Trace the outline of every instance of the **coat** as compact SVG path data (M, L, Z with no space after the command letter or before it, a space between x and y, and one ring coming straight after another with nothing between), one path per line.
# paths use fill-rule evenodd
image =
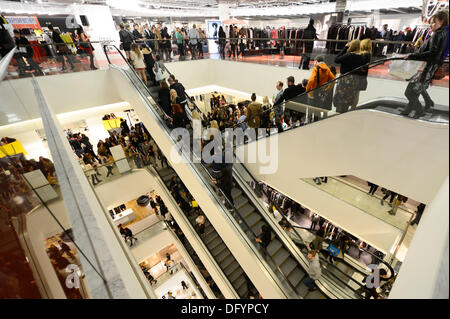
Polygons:
M308 92L314 89L319 86L324 84L327 82L335 79L335 77L329 68L325 63L319 63L318 66L320 70L319 73L319 82L317 85L317 75L318 77L317 71L318 73L317 67L312 68L312 73L308 81L307 88L306 86L306 91Z
M257 102L253 102L248 105L247 110L247 116L246 120L250 128L259 128L261 123L261 114L263 111L262 104Z

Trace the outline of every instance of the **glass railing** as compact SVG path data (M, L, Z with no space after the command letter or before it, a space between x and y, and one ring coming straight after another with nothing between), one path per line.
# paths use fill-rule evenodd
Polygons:
M306 248L315 236L315 232L313 230L300 227L296 222L285 215L286 210L281 208L277 203L271 200L269 195L263 191L260 184L252 176L245 167L245 166L239 163L234 163L234 173L244 180L254 192L255 197L258 197L267 209L264 212L267 216L277 222L280 226L300 249L305 258L308 251ZM341 258L337 259L346 268L351 270L353 274L349 274L342 271L340 267L329 262L325 257L329 257L329 253L324 246L321 254L321 258L323 273L323 279L326 285L331 285L345 293L350 298L361 298L360 292L365 291L361 279L368 275L369 271L367 264L363 264L353 256L343 254ZM356 247L363 252L372 257L370 264L382 264L383 268L389 270L389 279L394 276L394 270L385 260L361 247L349 236L347 243L348 248L344 250L348 252L350 247ZM280 213L276 216L268 212L273 212L273 206ZM346 261L350 256L353 264ZM360 265L355 268L355 263ZM324 241L329 244L329 240Z
M2 227L0 239L0 271L6 285L0 287L0 298L18 298L22 299L33 298L59 298L78 299L90 297L86 284L85 274L87 270L104 281L104 275L89 255L78 244L77 238L71 226L68 212L62 203L64 199L59 183L59 178L45 137L36 95L33 91L18 90L6 79L0 84L10 88L5 98L12 99L15 110L0 110L0 191L0 216ZM32 114L34 118L26 118L26 123L11 124L8 120L16 114ZM20 97L27 93L27 103L23 104Z
M315 56L323 55L328 66L335 66L337 73L341 73L341 64L334 62L346 46L347 40L320 39L300 39L238 38L219 39L217 38L177 39L172 35L170 40L138 39L133 40L140 48L148 47L152 53L149 58L150 51L144 51L147 74L150 79L154 79L153 65L158 56L160 62L170 62L187 61L201 59L218 59L240 62L254 63L307 70L313 70ZM98 68L102 69L108 67L108 60L115 65L127 65L118 52L121 52L131 63L130 52L118 48L124 45L115 44L116 49L112 45L106 48L106 61L102 51L105 42L67 42L59 44L51 44L41 43L33 37L24 36L29 39L29 45L23 45L15 49L14 58L8 68L8 78L48 75L85 71ZM371 41L371 60L377 60L412 53L418 49L413 42L397 41L386 41L378 39ZM389 73L389 64L386 63L370 73L368 77L402 81L399 77ZM442 76L432 82L434 86L449 87L448 64L447 60ZM131 43L124 48L131 50Z
M334 61L345 48L345 46L349 41L345 40L323 39L298 39L244 38L229 38L225 39L213 38L177 38L173 34L169 40L143 39L135 39L134 42L142 47L146 46L150 48L155 59L158 55L160 62L171 62L188 61L202 59L211 59L253 63L307 70L311 70L314 65L314 58L318 55L323 55L327 64L336 67L337 73L342 73L340 64ZM416 43L404 41L389 41L381 39L371 40L371 53L372 61L411 53L418 49ZM389 74L387 64L378 69L369 76L394 80L400 79ZM448 67L446 67L445 76L435 81L435 85L448 87ZM130 58L129 51L122 50L126 57Z
M100 69L109 67L107 62L103 60L101 55L96 53L93 45L102 44L104 42L70 42L59 44L41 44L36 41L29 41L30 45L20 45L15 48L13 58L8 66L6 79L14 79L35 76L35 77L87 71Z

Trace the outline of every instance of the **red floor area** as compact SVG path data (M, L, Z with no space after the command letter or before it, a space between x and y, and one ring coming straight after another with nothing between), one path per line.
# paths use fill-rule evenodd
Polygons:
M227 57L226 60L241 62L255 63L259 64L292 68L298 68L300 57L296 56L287 55L283 57L279 55L264 55L258 56L241 57L233 59ZM77 56L76 59L82 63L75 63L75 68L72 72L69 65L67 65L67 71L61 71L61 62L56 62L53 58L40 63L40 66L46 74L56 74L60 73L85 71L90 70L89 65L89 61L87 57L81 57ZM388 72L388 64L384 64L371 69L369 73L369 77L380 78L392 80L405 81L390 75ZM113 52L108 54L111 63L117 66L125 66L126 62L116 53ZM440 80L434 80L432 85L449 88L449 75ZM108 60L97 60L94 61L97 68L107 68L108 64ZM10 64L8 70L10 74L9 78L18 78L16 67ZM204 53L204 59L220 59L219 54L212 54ZM172 61L178 61L178 55ZM186 61L190 61L190 57L186 57ZM337 67L337 72L339 72L339 67Z

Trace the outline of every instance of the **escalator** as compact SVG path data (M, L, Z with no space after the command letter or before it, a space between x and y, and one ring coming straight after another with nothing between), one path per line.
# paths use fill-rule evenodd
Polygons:
M258 255L259 248L255 241L262 225L269 224L272 229L272 238L267 250L267 255L263 257L277 279L287 292L286 296L290 298L308 298L309 294L308 290L303 282L307 275L308 264L305 254L300 251L292 241L286 240L286 236L280 232L280 227L272 222L261 205L255 202L255 194L249 189L244 186L244 182L240 181L235 170L234 175L235 183L231 194L235 203L234 207L229 203L223 207L232 207L230 215L252 243L253 249ZM223 270L230 278L234 287L242 297L246 293L243 283L243 272L213 226L208 221L206 236L202 239ZM320 291L316 298L356 298L361 297L345 282L353 280L338 268L327 264L327 260L323 260L325 273L330 269L336 269L340 276L347 277L346 280L341 280L340 284L328 284L331 280L325 280L325 284L319 284ZM193 164L206 183L208 188L214 190L218 203L228 201L225 195L221 194L221 190L216 188L212 182L212 177L207 167L200 164ZM130 68L124 71L133 83L140 83L134 86L143 94L153 96L137 77L135 72ZM162 179L167 183L175 173L172 169L159 172ZM164 115L157 105L152 105L164 120ZM195 216L190 216L191 225L195 225ZM185 145L182 148L191 150L189 146ZM336 288L339 292L335 292Z
M243 270L228 248L212 225L208 219L206 219L204 236L199 236L203 242L225 275L225 276L230 282L240 298L248 298L249 294L247 281ZM178 177L175 171L171 167L167 168L161 168L157 169L157 173L168 189L169 189L170 182L173 177ZM197 215L185 213L187 218L188 218L193 229L196 229L196 225L195 220Z

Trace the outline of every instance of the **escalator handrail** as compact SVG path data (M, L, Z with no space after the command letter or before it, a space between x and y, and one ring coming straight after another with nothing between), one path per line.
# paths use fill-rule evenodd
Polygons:
M290 227L292 228L303 243L306 247L307 246L305 242L304 242L302 238L296 230L296 228L301 228L307 230L307 229L298 226L294 226L289 219L288 219L281 213L282 211L278 205L269 199L268 199L270 204L276 207L283 219L289 222ZM391 265L382 259L370 252L363 248L359 248L369 254L385 265L389 270L390 274L389 278L385 279L387 280L391 279L395 274L395 273ZM249 174L249 176L253 178L252 174L251 176L250 174L245 166L241 164L247 171L247 174ZM328 243L331 241L327 239L323 240Z
M327 86L334 82L337 82L338 80L348 76L356 73L364 68L370 69L390 61L401 60L405 59L402 57L393 57L389 58L381 59L369 62L350 71L346 73L340 75L332 80L329 81L309 91L304 92L288 100L283 102L284 106L287 102L293 101L298 98L309 94L314 94L315 91ZM330 110L325 110L328 111Z
M222 195L222 196L232 208L233 210L235 220L237 218L239 223L243 223L255 238L259 237L247 223L244 218L242 218L237 210L228 198L224 193L220 187L216 186L216 187ZM296 290L284 274L281 269L275 262L272 257L267 252L267 258L270 258L271 262L276 266L276 268L281 275L288 284L295 294L297 294ZM202 165L200 165L204 170L212 182L213 178L212 175L211 175L207 169L207 168ZM241 189L241 190L243 194L246 192ZM253 247L256 247L255 243Z

